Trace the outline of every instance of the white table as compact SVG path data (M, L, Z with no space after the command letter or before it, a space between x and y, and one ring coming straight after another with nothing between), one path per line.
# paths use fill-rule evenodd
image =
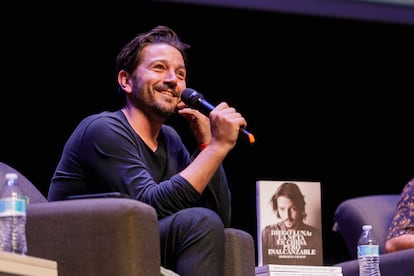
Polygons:
M35 257L31 256L27 256L6 252L0 251L0 276L5 275L13 275L36 276L58 276L57 263L54 261Z

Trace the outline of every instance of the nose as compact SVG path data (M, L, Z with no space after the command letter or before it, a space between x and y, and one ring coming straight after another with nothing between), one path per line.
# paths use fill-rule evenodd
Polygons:
M176 83L177 81L177 76L174 70L168 70L165 75L164 80L167 82L172 82Z
M292 218L292 210L290 207L287 211L287 214L288 218Z

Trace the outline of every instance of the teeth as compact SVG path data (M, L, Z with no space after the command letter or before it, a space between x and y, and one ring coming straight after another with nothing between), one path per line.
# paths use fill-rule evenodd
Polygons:
M170 96L174 96L173 95L172 93L167 91L164 91L160 93L165 94Z

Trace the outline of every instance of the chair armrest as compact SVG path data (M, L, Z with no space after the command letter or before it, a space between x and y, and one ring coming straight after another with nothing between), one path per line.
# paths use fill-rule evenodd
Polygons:
M225 276L251 276L255 275L255 248L254 241L251 235L243 230L231 228L225 228Z
M132 199L114 198L101 198L99 199L85 199L29 204L27 208L27 217L26 232L28 247L28 255L54 260L58 263L59 276L72 275L160 275L160 248L158 222L155 210L149 205Z
M380 254L380 266L381 276L409 275L412 275L414 268L414 249L409 249L390 253ZM355 260L343 262L334 265L342 267L343 276L359 276L359 266L358 261L356 258Z
M396 194L385 194L381 195L372 195L357 197L345 200L336 208L334 215L334 231L339 231L345 242L351 257L355 259L356 257L356 248L358 239L361 233L363 224L371 224L380 246L380 254L385 253L385 239L389 225L395 212L396 205L400 196Z

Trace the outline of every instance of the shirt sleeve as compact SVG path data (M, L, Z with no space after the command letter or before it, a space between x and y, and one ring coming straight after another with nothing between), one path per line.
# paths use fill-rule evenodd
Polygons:
M109 117L104 117L90 122L81 135L79 146L80 159L90 182L105 186L110 190L123 192L138 200L142 201L152 206L156 209L159 218L167 216L185 208L197 206L202 206L212 209L218 213L227 227L230 223L230 196L226 176L221 166L215 174L203 194L199 194L187 180L178 174L192 161L189 153L178 134L172 127L164 125L160 135L164 144L166 153L166 161L157 162L157 156L146 145L136 133L125 122Z
M187 165L190 160L188 153L184 147L174 148L175 157L168 153L168 168L162 168L168 172L160 172L160 167L155 164L153 153L133 130L116 120L101 118L90 123L83 133L79 148L83 167L84 167L89 178L88 182L106 186L111 190L124 192L134 198L149 204L155 208L159 217L164 217L181 209L192 206L199 199L200 195L185 179L178 175L180 169ZM158 175L162 175L163 179L156 179Z

